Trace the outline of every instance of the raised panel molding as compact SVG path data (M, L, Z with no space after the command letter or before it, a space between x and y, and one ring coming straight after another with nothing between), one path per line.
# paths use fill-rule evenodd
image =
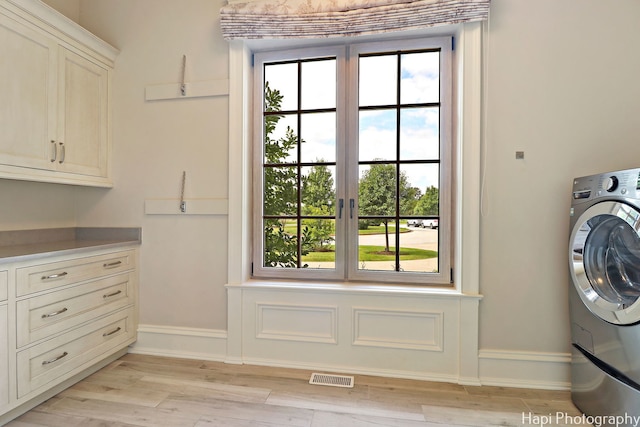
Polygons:
M440 352L444 351L443 342L443 311L426 312L410 311L386 310L371 308L353 307L353 345L414 350L436 351Z
M338 306L309 306L256 303L256 338L265 339L334 344L338 344L337 319Z

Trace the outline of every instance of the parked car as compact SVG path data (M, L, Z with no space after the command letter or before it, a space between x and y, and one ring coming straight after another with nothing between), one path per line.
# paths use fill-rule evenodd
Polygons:
M417 227L434 229L438 228L438 219L408 219L407 222L407 226L410 227Z
M438 219L424 219L426 220L421 220L421 225L423 228L427 228L434 229L438 228Z

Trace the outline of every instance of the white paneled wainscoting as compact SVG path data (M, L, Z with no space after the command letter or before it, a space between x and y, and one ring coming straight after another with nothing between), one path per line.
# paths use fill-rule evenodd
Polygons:
M235 364L246 364L319 370L339 373L369 375L436 381L473 385L490 385L560 390L569 388L570 358L568 354L483 350L477 349L477 318L480 295L468 296L451 292L417 292L401 288L369 288L326 284L304 287L278 283L255 282L250 284L228 286L228 331L140 324L137 343L130 350L134 353L219 361Z

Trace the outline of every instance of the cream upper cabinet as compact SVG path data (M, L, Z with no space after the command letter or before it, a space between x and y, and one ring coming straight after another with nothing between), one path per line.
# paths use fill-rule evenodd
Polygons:
M109 70L65 48L60 48L59 61L60 65L59 70L58 86L59 90L57 156L56 162L59 170L74 173L102 177L107 177L108 167L108 92Z
M111 76L117 50L106 44L39 1L0 0L0 97L3 101L0 105L0 178L4 178L107 187L111 187L110 170L110 107Z
M0 58L4 58L0 63L0 107L0 164L20 166L42 169L50 169L53 165L51 160L56 148L51 141L55 140L57 87L57 43L49 37L6 16L0 15Z

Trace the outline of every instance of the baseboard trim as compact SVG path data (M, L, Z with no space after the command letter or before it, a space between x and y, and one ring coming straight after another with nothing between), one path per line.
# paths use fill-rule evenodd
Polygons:
M227 331L197 328L174 327L158 325L139 325L137 342L129 348L131 353L201 360L218 361L226 361Z
M571 357L569 353L532 352L490 349L480 350L478 359L479 367L479 382L474 378L464 378L456 376L398 370L374 369L345 365L329 365L286 360L276 360L260 358L235 357L231 358L227 355L227 332L222 330L176 327L157 325L140 325L138 331L138 341L130 347L129 352L140 354L214 361L236 364L247 364L310 370L319 370L342 373L456 383L467 385L483 385L554 390L570 390L570 369Z
M571 385L570 374L571 357L569 353L533 352L498 350L488 349L479 351L479 362L480 382L484 385L554 390L569 390Z

